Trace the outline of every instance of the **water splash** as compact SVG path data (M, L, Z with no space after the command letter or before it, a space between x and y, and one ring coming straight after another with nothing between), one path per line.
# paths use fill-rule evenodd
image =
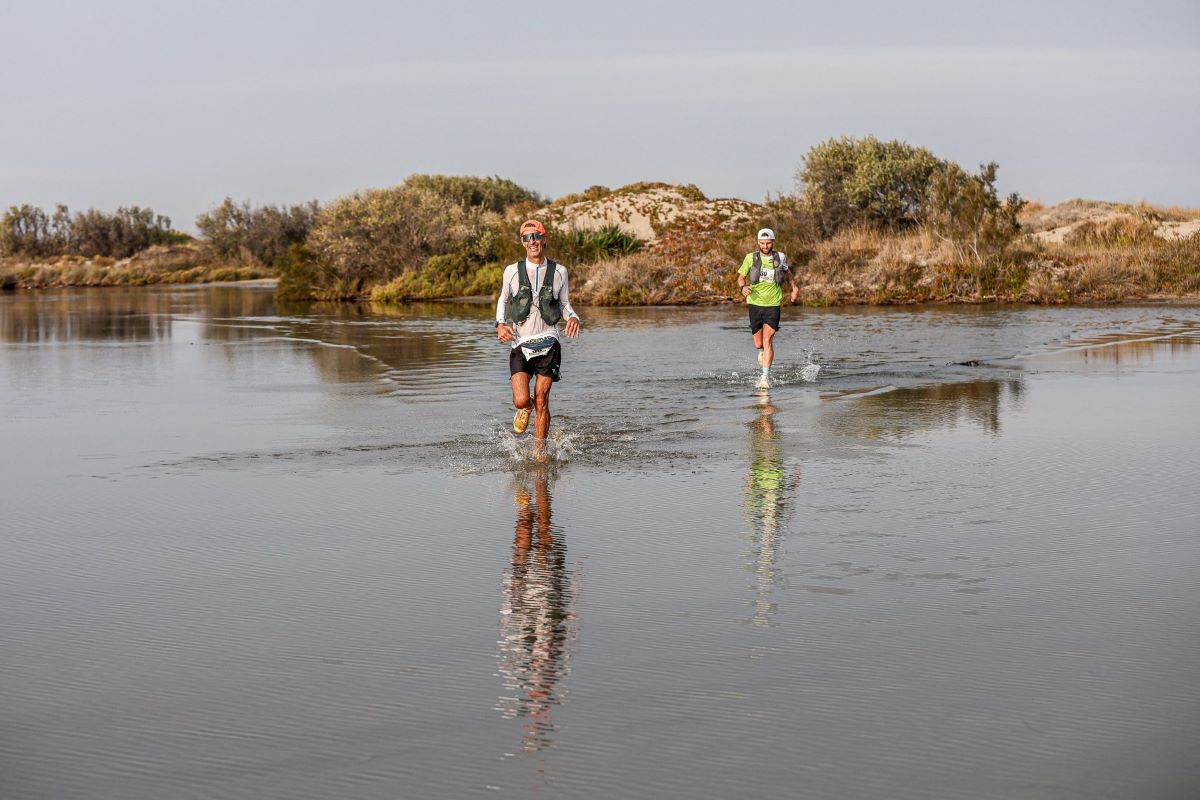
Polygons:
M556 430L551 433L549 444L553 448L552 453L554 460L561 463L566 462L580 451L576 442L578 434L567 433L561 430Z
M553 430L544 442L540 442L528 434L517 435L505 427L494 432L494 446L500 456L510 464L537 463L564 463L580 452L576 434L568 433L559 429Z

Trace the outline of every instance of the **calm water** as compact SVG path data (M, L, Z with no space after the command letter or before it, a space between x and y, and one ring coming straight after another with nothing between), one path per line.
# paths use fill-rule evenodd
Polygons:
M554 461L533 466L527 439L511 435L505 347L495 342L488 307L433 305L390 311L328 307L278 309L264 288L212 287L0 295L0 477L4 491L0 570L0 796L7 798L455 798L459 797L1194 798L1200 785L1200 450L1200 308L828 310L784 313L777 386L765 397L750 388L757 369L740 308L587 310L584 336L565 347L563 381L554 391Z

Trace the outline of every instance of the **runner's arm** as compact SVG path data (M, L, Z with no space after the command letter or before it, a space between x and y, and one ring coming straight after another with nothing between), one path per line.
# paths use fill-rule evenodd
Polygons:
M515 275L515 268L509 267L504 271L496 309L496 325L497 335L500 341L506 341L512 338L513 334L512 328L507 324L508 306L511 297L510 284L511 277Z
M748 280L748 275L751 268L752 258L752 254L745 256L742 264L738 270L738 283L742 297L748 297L751 290Z
M507 309L510 296L509 286L510 270L507 266L502 274L502 284L498 296L495 319L498 324L502 324L506 323L507 317Z
M790 300L793 304L797 302L799 296L800 288L795 276L794 271L784 255L783 259L785 267L785 274L791 289L790 296Z
M561 274L561 284L559 292L559 300L561 309L566 320L565 333L570 337L577 335L582 324L582 320L570 304L568 274L566 268L560 266Z

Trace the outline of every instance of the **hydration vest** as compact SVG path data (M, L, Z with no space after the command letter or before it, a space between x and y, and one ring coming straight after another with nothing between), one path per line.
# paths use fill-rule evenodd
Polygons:
M753 259L751 268L749 274L749 280L752 285L761 282L762 264L762 252L756 249L753 253ZM782 285L783 271L781 267L784 263L779 252L773 250L771 254L772 264L774 271L773 282L778 285Z
M552 326L558 323L562 317L561 305L553 290L553 281L557 265L551 259L546 259L546 278L537 293L538 308L545 323ZM528 317L533 304L533 290L527 273L526 260L522 258L516 267L520 283L519 289L513 299L511 314L517 324L523 323Z

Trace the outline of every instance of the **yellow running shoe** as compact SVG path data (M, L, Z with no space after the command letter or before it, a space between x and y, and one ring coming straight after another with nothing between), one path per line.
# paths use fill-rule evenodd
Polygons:
M531 412L531 408L521 408L516 411L512 423L514 432L519 434L523 433L527 430Z

